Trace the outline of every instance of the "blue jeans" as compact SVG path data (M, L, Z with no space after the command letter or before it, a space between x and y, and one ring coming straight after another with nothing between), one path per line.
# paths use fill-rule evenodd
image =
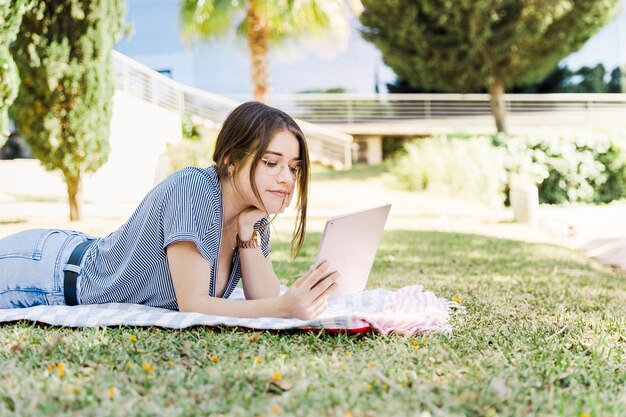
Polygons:
M33 229L8 236L0 240L0 309L30 307L40 305L65 305L63 288L64 270L77 268L67 264L72 250L80 243L89 237L81 232L57 229Z

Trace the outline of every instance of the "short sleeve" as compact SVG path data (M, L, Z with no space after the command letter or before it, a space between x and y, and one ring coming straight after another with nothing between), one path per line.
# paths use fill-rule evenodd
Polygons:
M181 176L178 181L172 183L171 188L164 198L162 207L163 229L163 246L164 250L169 244L179 241L193 241L205 258L212 259L210 246L219 245L219 227L213 227L219 220L219 203L210 198L202 182L203 178L199 177L192 172Z
M258 232L260 237L260 244L264 257L268 257L271 251L270 232L270 226L269 219L266 217L256 223L255 228Z

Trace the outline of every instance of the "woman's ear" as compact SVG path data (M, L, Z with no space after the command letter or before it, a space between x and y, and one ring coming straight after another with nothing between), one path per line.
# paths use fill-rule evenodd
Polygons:
M229 164L227 170L229 177L231 177L233 176L235 171L235 167L234 164Z

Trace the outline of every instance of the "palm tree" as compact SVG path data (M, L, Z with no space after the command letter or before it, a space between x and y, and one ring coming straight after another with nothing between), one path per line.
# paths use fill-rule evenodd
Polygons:
M183 0L181 12L183 27L183 33L186 38L198 38L202 40L209 40L226 34L235 29L238 35L246 38L250 55L254 100L265 102L269 102L270 82L268 57L271 44L277 44L287 39L292 39L305 42L329 37L347 40L349 33L348 20L351 13L360 13L362 7L359 0Z

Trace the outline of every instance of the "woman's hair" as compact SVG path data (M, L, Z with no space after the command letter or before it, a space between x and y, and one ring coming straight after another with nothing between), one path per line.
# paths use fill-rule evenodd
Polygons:
M258 102L248 102L238 106L228 116L224 122L218 134L213 157L219 178L224 181L229 178L229 164L235 164L235 174L242 168L247 158L252 158L249 175L251 187L257 198L262 201L261 197L254 180L254 172L274 136L281 131L287 131L294 135L299 142L301 166L296 181L298 197L296 207L298 211L294 231L291 242L291 253L294 258L299 252L303 244L306 226L307 200L310 175L308 149L303 132L293 119L289 115L282 111Z

